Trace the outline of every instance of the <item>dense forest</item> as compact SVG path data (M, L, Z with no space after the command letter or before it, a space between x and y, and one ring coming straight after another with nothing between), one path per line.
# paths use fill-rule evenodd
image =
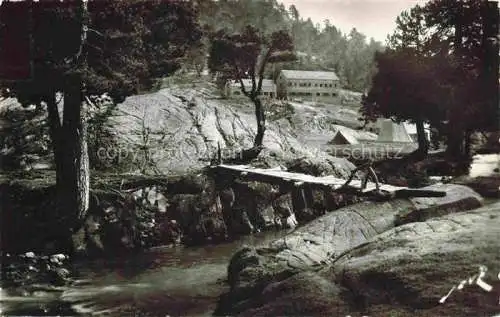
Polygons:
M375 70L374 53L383 50L383 44L368 38L363 34L354 29L346 33L334 26L327 19L322 25L316 24L309 18L301 17L295 6L286 7L276 0L230 0L214 1L198 0L197 4L200 21L207 34L223 29L227 32L239 32L247 25L252 25L263 33L270 34L279 30L287 30L292 36L298 59L294 62L284 63L271 69L266 72L266 77L273 78L281 69L326 70L335 71L340 78L345 88L362 92L368 88ZM195 55L204 56L208 46L208 39L203 46L197 48L197 54L188 56L196 63Z

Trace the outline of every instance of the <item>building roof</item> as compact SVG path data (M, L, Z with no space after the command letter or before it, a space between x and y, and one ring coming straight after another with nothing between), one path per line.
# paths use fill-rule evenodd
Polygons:
M275 85L273 81L268 79L263 79L262 84L262 88L265 89L274 89ZM251 89L252 85L252 83L251 79L242 79L245 89ZM231 82L231 86L236 88L240 88L240 83L238 80L234 80L232 81ZM258 84L258 80L256 80L256 84Z
M290 70L282 70L281 73L285 78L290 79L301 79L306 80L310 79L327 80L339 80L338 76L333 72L321 71L312 71Z

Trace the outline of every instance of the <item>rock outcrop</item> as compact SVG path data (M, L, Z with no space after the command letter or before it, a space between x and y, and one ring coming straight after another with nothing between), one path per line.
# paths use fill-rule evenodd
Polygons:
M491 316L499 312L500 282L498 278L500 259L499 245L500 233L500 203L471 211L452 214L422 222L410 223L385 232L365 245L349 252L336 260L332 268L337 283L348 289L369 316L381 316L395 306L404 313L418 316ZM480 271L480 265L492 270L482 279L493 287L490 293L477 285L477 275ZM444 298L452 288L471 277L472 281L462 284L463 289L455 290L448 298ZM443 298L443 304L438 303Z
M150 165L162 173L182 173L203 167L216 157L219 145L224 159L236 156L241 150L252 146L256 128L253 106L247 99L222 99L217 96L214 87L201 82L197 88L177 86L160 90L154 93L129 97L119 106L114 116L110 118L120 148L115 154L121 162L128 162L131 171L140 170L141 166ZM309 110L304 110L302 106L267 101L264 105L268 114L267 128L264 140L264 149L258 160L268 166L275 166L297 158L314 159L318 157L333 161L339 166L347 164L345 160L334 158L326 154L317 143L310 140L307 136L324 135L323 146L329 141L329 135L333 135L337 127L335 119L341 115L338 111L326 108L308 106ZM353 124L357 124L355 113L343 114L344 121L350 119ZM147 146L148 153L140 149Z
M481 176L473 178L467 177L460 177L451 181L452 183L465 185L473 189L484 197L489 198L500 198L500 174L496 173L496 174L489 176Z
M500 215L500 202L477 209L451 214L423 222L410 223L387 231L375 237L366 243L345 253L331 264L313 272L303 271L281 281L268 284L242 308L234 315L243 316L370 316L376 317L395 316L415 316L419 317L436 316L497 316L499 311L500 281L498 277L500 258L498 250ZM482 271L484 276L478 281Z
M80 230L73 234L68 231L62 216L56 213L55 202L55 178L53 173L38 171L28 179L9 177L0 180L0 191L2 195L2 240L10 252L27 249L38 251L47 249L51 252L69 249L68 235L72 235L71 245L82 253L106 253L121 252L174 243L197 244L222 241L255 232L295 227L298 221L302 223L321 214L326 207L324 199L309 203L310 209L295 203L300 192L262 183L233 180L228 184L221 184L206 173L198 173L181 176L160 176L118 175L94 173L91 182L91 201L89 215ZM326 163L327 171L339 175L345 175L353 165L346 163L345 168L336 169L334 163ZM308 164L314 164L315 160L299 163L306 169L312 169ZM330 209L347 201L336 204L334 200L327 205ZM18 232L33 232L20 239Z
M262 295L273 285L293 276L296 281L306 277L295 274L299 273L318 270L342 258L349 252L378 239L397 225L411 220L421 222L451 213L477 208L482 205L482 198L468 187L457 185L430 186L429 189L439 189L447 191L447 196L442 198L415 198L378 203L365 202L331 212L301 227L287 236L261 248L244 248L234 255L228 267L228 281L232 290L222 296L216 314L222 315L239 313L258 307L264 297L266 304L273 306L272 300ZM326 287L321 281L318 287L336 293L337 286ZM290 315L293 311L273 311L280 315ZM301 309L293 314L299 315L309 314Z
M94 168L129 172L171 174L181 174L202 168L216 156L219 144L224 158L233 157L243 149L252 146L256 128L253 105L247 98L233 99L221 99L214 85L204 80L193 80L189 85L177 84L154 93L131 96L116 107L111 107L106 97L99 99L100 107L90 109L92 118L89 130L89 155ZM345 160L333 158L325 154L325 146L338 128L338 124L355 128L360 126L355 108L339 105L308 105L265 100L264 104L268 117L263 150L256 164L275 166L298 158L335 160L340 165L345 165ZM5 162L12 161L12 168L51 168L52 161L46 110L43 106L23 108L14 98L0 101L0 158ZM376 136L367 132L353 130L354 134L370 139ZM103 120L108 114L112 114L108 121Z
M50 168L52 164L52 152L50 140L48 134L48 125L45 124L46 117L45 110L40 107L31 106L24 108L14 98L7 98L0 101L0 154L0 170L22 169L27 170L34 168Z

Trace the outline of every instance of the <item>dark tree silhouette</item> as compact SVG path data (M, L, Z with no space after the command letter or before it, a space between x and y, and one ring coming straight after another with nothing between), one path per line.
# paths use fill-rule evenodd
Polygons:
M253 147L245 159L251 159L257 156L261 150L266 127L265 114L260 97L265 68L268 63L273 63L294 60L295 56L293 52L293 43L289 34L285 31L277 31L268 36L263 35L255 28L251 26L246 26L241 33L234 34L230 35L223 31L219 31L214 33L211 39L211 46L208 66L212 74L216 74L226 80L235 80L239 81L242 93L250 99L255 104L255 113L257 124L257 132L254 141ZM252 82L251 87L245 87L243 79L248 77Z
M482 11L488 5L488 1L480 0L460 0L456 1L440 0L433 0L424 5L424 13L427 27L432 30L428 42L428 48L432 53L447 56L451 60L457 76L452 78L450 85L454 88L449 99L455 99L448 109L448 123L447 152L452 157L458 157L470 154L470 133L475 130L483 130L488 124L492 111L485 111L486 106L493 97L490 89L489 93L483 89L487 86L491 88L491 83L485 82L484 70L491 59L485 58L485 48L489 45L483 36L485 30L484 15ZM498 13L495 21L489 23L498 25ZM498 55L498 45L494 54ZM491 8L498 12L498 8Z
M496 69L486 56L493 56L498 65L498 40L489 42L487 33L495 34L485 21L487 0L461 0L457 1L439 0L432 0L422 7L416 6L409 11L403 13L396 19L397 29L388 41L389 48L387 52L377 56L378 72L373 81L373 87L364 101L363 110L364 117L373 119L375 115L385 115L402 120L410 120L416 122L419 135L419 152L424 155L428 147L423 136L423 121L431 122L435 127L446 128L447 151L450 157L457 158L470 155L470 134L477 130L484 130L490 120L491 111L485 111L491 99L498 100L498 73L492 73L491 69ZM498 9L494 7L490 24L498 25Z
M379 117L391 118L397 121L410 121L417 124L417 128L419 148L417 153L419 157L426 156L429 146L423 130L423 122L436 124L444 120L444 106L445 102L442 98L445 88L440 80L446 70L441 60L433 59L426 59L416 56L412 50L387 50L386 52L377 54L376 59L378 71L373 80L372 86L366 97L364 95L361 112L366 121L374 121Z
M66 221L66 226L76 231L86 217L89 201L89 170L86 134L87 116L86 107L97 96L108 93L116 103L122 102L126 97L143 89L150 89L157 78L170 75L180 67L179 60L192 45L198 42L200 33L195 12L189 2L169 0L144 0L122 1L101 0L89 1L41 1L3 2L0 8L0 15L4 17L20 9L31 13L23 20L16 23L31 25L31 51L33 70L32 75L27 81L0 81L3 93L15 97L24 105L46 103L56 166L59 211ZM0 19L1 41L6 41L5 30L16 30L16 26L5 23L15 23L15 19ZM64 104L61 118L58 106L58 94L63 95Z
M426 31L423 10L418 5L407 11L403 11L396 19L396 28L393 34L388 37L388 48L385 53L377 54L375 59L378 67L378 73L373 79L373 83L370 92L363 100L361 111L367 121L372 121L380 116L391 117L397 120L404 121L408 120L414 122L417 128L417 135L419 148L416 154L420 157L427 155L430 146L425 134L424 127L424 122L438 122L441 116L439 111L437 111L436 96L432 96L432 92L436 93L439 84L435 66L425 47Z

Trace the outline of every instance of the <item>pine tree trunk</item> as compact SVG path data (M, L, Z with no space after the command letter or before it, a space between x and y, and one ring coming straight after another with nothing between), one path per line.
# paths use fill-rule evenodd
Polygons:
M56 180L57 188L60 188L62 186L62 182L61 178L63 174L63 161L64 155L63 150L64 146L63 142L64 140L63 135L61 131L62 127L57 104L56 99L56 95L54 91L51 94L47 96L48 122L49 120L49 131L52 143L52 147L54 155L54 160L56 171Z
M448 112L447 146L446 151L448 158L461 159L463 155L464 130L462 126L463 118L462 114L459 110L459 106L461 101L459 97L454 96L453 100L452 107ZM454 43L455 49L455 53L459 58L462 53L462 43L463 39L462 24L462 19L459 17L456 22L455 27Z
M61 200L65 212L71 217L73 231L77 230L87 214L89 207L90 179L89 168L89 160L87 144L87 125L84 112L82 87L81 78L77 74L68 79L64 94L64 110L63 131L64 144L61 181L61 186L58 194L62 195Z
M418 144L418 151L417 149L418 155L422 158L424 158L428 153L429 147L429 143L426 136L425 131L424 124L423 120L417 120L416 123L417 134Z
M83 80L80 71L74 71L66 76L64 89L64 101L63 120L59 135L55 136L57 152L59 156L57 161L59 174L57 187L58 203L66 224L72 233L79 231L87 215L89 207L90 189L89 158L87 144L87 126L84 103ZM88 21L87 0L79 0L79 17L81 25L81 40L79 49L75 54L75 62L78 67L85 67L86 63L85 41ZM73 248L77 247L73 242Z
M471 153L472 131L468 129L465 133L464 148L464 154L466 158L471 157Z
M262 106L261 100L257 97L253 97L252 100L255 106L255 112L257 124L257 133L254 140L254 147L257 148L262 148L264 135L265 133L266 126L265 121L265 115L264 110Z
M464 156L463 155L464 151L463 150L463 142L464 140L463 133L464 132L459 129L452 129L452 130L449 134L448 132L447 141L447 146L446 150L447 156L450 158L459 159Z

